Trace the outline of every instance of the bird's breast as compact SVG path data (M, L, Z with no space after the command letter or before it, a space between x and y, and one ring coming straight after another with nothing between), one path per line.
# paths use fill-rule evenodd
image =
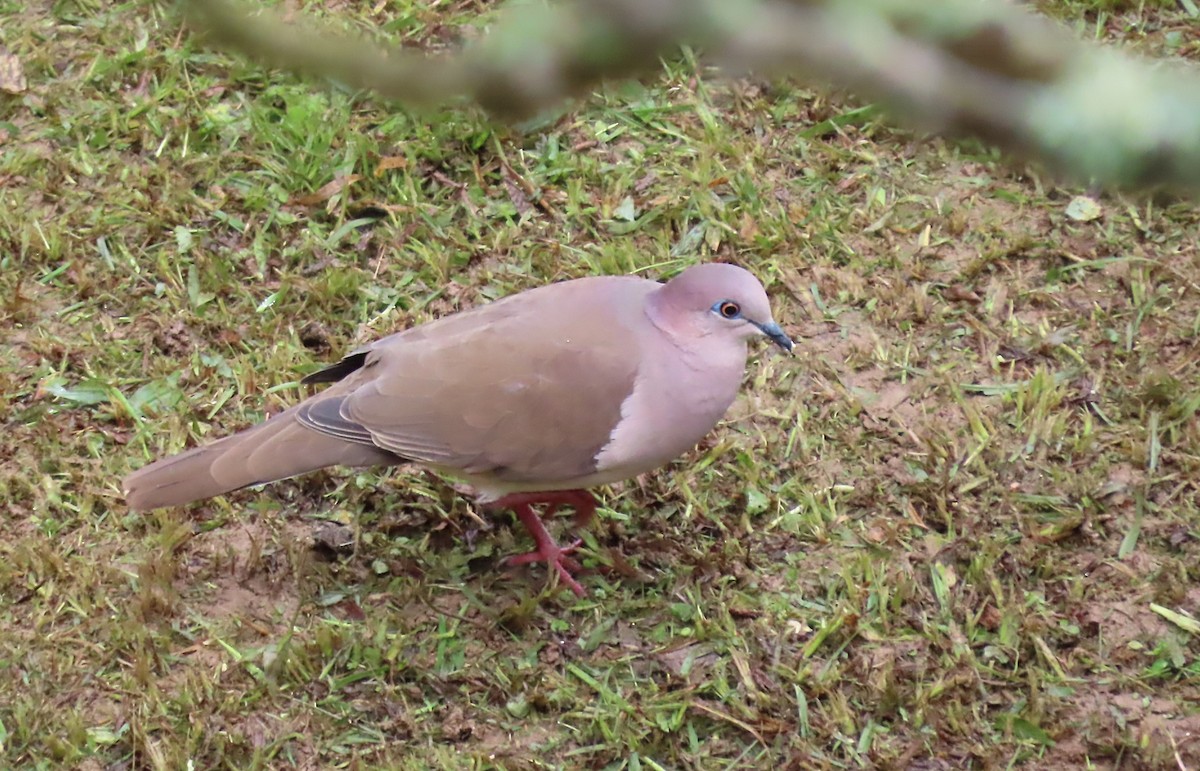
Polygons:
M597 456L597 470L624 469L631 471L630 476L656 468L691 450L722 418L736 396L745 367L745 346L731 351L706 351L701 355L681 355L676 351L650 357L644 370L640 372L633 391L622 406L621 417L608 443Z

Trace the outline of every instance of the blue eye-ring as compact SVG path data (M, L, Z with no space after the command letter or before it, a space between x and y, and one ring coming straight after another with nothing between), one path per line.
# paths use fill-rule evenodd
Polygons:
M723 300L714 304L711 310L723 318L732 320L741 317L741 308L737 303L730 300Z

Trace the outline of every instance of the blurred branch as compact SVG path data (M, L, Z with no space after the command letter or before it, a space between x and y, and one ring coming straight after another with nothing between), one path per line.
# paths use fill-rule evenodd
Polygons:
M887 0L810 3L795 0L767 5L762 16L741 28L724 51L731 63L765 72L809 71L888 103L913 122L933 131L979 136L1076 176L1122 187L1163 186L1200 191L1200 72L1193 67L1146 61L1107 47L1080 42L1047 20L1005 3L973 0Z
M652 72L683 43L695 46L730 73L813 74L887 103L908 120L932 131L979 136L1079 177L1122 187L1163 186L1200 191L1200 74L1193 68L1149 62L1076 39L1048 21L1000 0L565 0L557 5L524 5L507 11L483 38L456 54L435 56L381 47L359 39L287 24L268 12L252 14L236 0L186 0L195 21L218 42L278 67L326 76L413 106L471 100L504 119L525 118L588 90L603 80Z

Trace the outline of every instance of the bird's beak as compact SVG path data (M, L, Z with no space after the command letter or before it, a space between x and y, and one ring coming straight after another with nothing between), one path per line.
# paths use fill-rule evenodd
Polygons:
M754 324L762 333L787 352L790 353L794 350L794 343L777 323L772 322L763 324Z

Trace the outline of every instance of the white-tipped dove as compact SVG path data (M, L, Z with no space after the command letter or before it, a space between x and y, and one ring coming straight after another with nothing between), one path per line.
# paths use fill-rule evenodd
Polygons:
M739 267L716 263L692 266L664 284L633 276L583 278L544 286L389 336L356 350L336 364L303 379L333 385L255 427L148 465L123 480L128 504L137 511L176 505L334 465L359 466L416 463L465 480L475 488L480 504L513 509L534 538L537 550L511 559L512 565L543 560L580 596L585 592L572 575L580 566L568 556L579 544L559 547L531 505L574 506L578 525L589 522L596 502L586 488L625 479L657 468L689 450L716 425L734 399L745 369L748 338L764 335L789 352L794 344L772 318L767 295L757 278Z

